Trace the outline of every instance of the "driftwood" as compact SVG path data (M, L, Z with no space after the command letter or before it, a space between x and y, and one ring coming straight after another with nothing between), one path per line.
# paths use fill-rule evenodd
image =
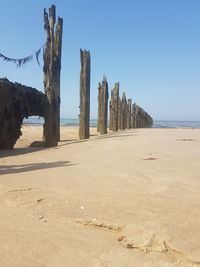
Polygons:
M107 126L108 108L108 85L106 77L103 77L103 79L102 83L99 83L98 92L98 116L97 127L97 131L101 133L102 134L106 134L107 132Z
M47 104L47 99L45 94L36 90L36 89L22 85L17 83L12 83L5 79L0 79L0 149L9 149L13 148L17 140L21 135L21 125L25 117L32 116L36 116L45 117Z
M43 69L44 73L44 89L47 96L48 104L48 111L45 122L44 127L44 141L47 146L56 146L58 141L60 140L60 80L61 58L62 34L63 20L59 17L56 24L56 16L55 7L53 4L49 10L49 15L44 9L44 27L47 33L47 39L44 54L44 65Z
M90 134L90 123L89 125L90 119L90 52L85 50L80 50L81 67L80 76L80 111L79 130L79 138L82 139L88 139Z

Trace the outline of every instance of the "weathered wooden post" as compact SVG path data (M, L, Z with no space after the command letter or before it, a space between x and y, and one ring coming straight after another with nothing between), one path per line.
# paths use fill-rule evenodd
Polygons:
M148 116L148 122L147 126L149 127L153 125L153 120L151 116L149 114Z
M122 95L121 108L122 124L121 128L122 130L126 129L127 125L127 104L126 95L124 91Z
M118 131L118 108L119 92L119 82L117 82L116 84L115 82L115 86L114 88L111 92L110 110L110 125L109 129L113 131Z
M44 64L43 68L44 74L44 90L46 94L48 102L46 111L45 116L45 121L43 131L43 138L46 146L57 146L57 143L60 139L60 78L61 60L62 38L63 19L58 17L57 24L56 21L56 12L55 7L53 4L49 10L49 15L44 9L44 28L47 33L47 38L44 53ZM56 24L56 31L55 28L55 22Z
M118 129L120 129L121 131L122 127L122 109L121 111L122 102L119 96L118 103Z
M101 102L102 85L99 81L98 88L98 112L97 127L97 132L100 132L100 124L102 111L101 110L102 107Z
M113 104L112 106L113 102L112 104L113 100L113 90L111 90L111 98L109 102L109 111L110 115L109 124L109 130L112 131L113 129L113 106L112 108Z
M139 108L137 104L135 107L135 128L138 128L138 123L139 125L138 121L139 123L138 114L138 110Z
M80 76L80 110L79 129L79 138L82 139L87 139L89 138L90 120L90 52L85 50L80 50L81 67Z
M147 114L144 110L143 112L143 127L146 128L147 126Z
M98 92L98 116L97 131L101 133L102 134L106 134L107 132L107 126L108 108L108 85L106 77L104 75L102 83L103 84L99 83Z
M57 114L57 126L58 124L57 131L58 141L60 141L60 105L61 101L60 96L60 78L61 64L62 46L62 39L63 25L63 21L62 19L58 17L58 19L56 27L54 45L55 53L54 58L55 56L55 63L56 67L54 70L55 88L55 92L57 92L57 98L59 102L59 108Z
M145 127L148 127L152 126L153 122L152 118L150 116L146 111L145 113Z
M128 99L127 110L127 129L130 129L131 127L131 115L132 103L132 99Z
M141 107L141 121L140 128L143 128L144 126L144 111Z
M143 129L145 126L145 112L142 108L142 122L141 125Z
M135 125L135 108L136 104L134 104L136 103L132 104L132 108L131 119L131 128L136 128Z
M137 115L138 120L138 124L137 128L141 128L141 107L138 106L138 117Z

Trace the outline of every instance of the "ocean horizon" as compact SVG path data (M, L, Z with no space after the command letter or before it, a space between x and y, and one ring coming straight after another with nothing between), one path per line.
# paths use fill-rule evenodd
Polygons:
M150 128L200 128L200 121L185 121L173 120L175 121L169 120L155 120ZM61 118L60 120L60 124L63 126L74 127L79 125L79 119ZM41 125L44 123L44 119L40 117L31 117L27 119L24 119L23 124L30 125ZM90 126L92 127L96 127L97 123L97 119L91 119L90 122Z

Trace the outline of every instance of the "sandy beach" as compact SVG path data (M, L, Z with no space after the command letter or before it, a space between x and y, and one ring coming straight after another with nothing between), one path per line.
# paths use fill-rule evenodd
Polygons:
M42 126L23 126L23 135L18 141L14 150L0 150L0 267L56 267L77 266L94 267L159 266L200 266L200 162L200 129L141 129L120 131L101 136L96 134L96 128L91 129L91 138L86 141L78 141L78 127L61 127L61 140L58 147L52 148L28 148L29 144L36 140L41 140L42 132Z

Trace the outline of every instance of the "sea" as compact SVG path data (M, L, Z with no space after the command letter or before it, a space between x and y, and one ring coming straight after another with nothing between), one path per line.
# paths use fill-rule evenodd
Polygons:
M151 128L200 128L200 121L171 121L159 120L155 120ZM31 117L27 119L24 119L23 123L25 124L32 125L43 125L44 121L44 119L40 117ZM79 120L77 119L71 119L61 118L60 123L63 126L72 126L70 127L78 126L79 124ZM96 127L97 123L97 120L95 119L91 119L90 122L90 126L92 127Z

